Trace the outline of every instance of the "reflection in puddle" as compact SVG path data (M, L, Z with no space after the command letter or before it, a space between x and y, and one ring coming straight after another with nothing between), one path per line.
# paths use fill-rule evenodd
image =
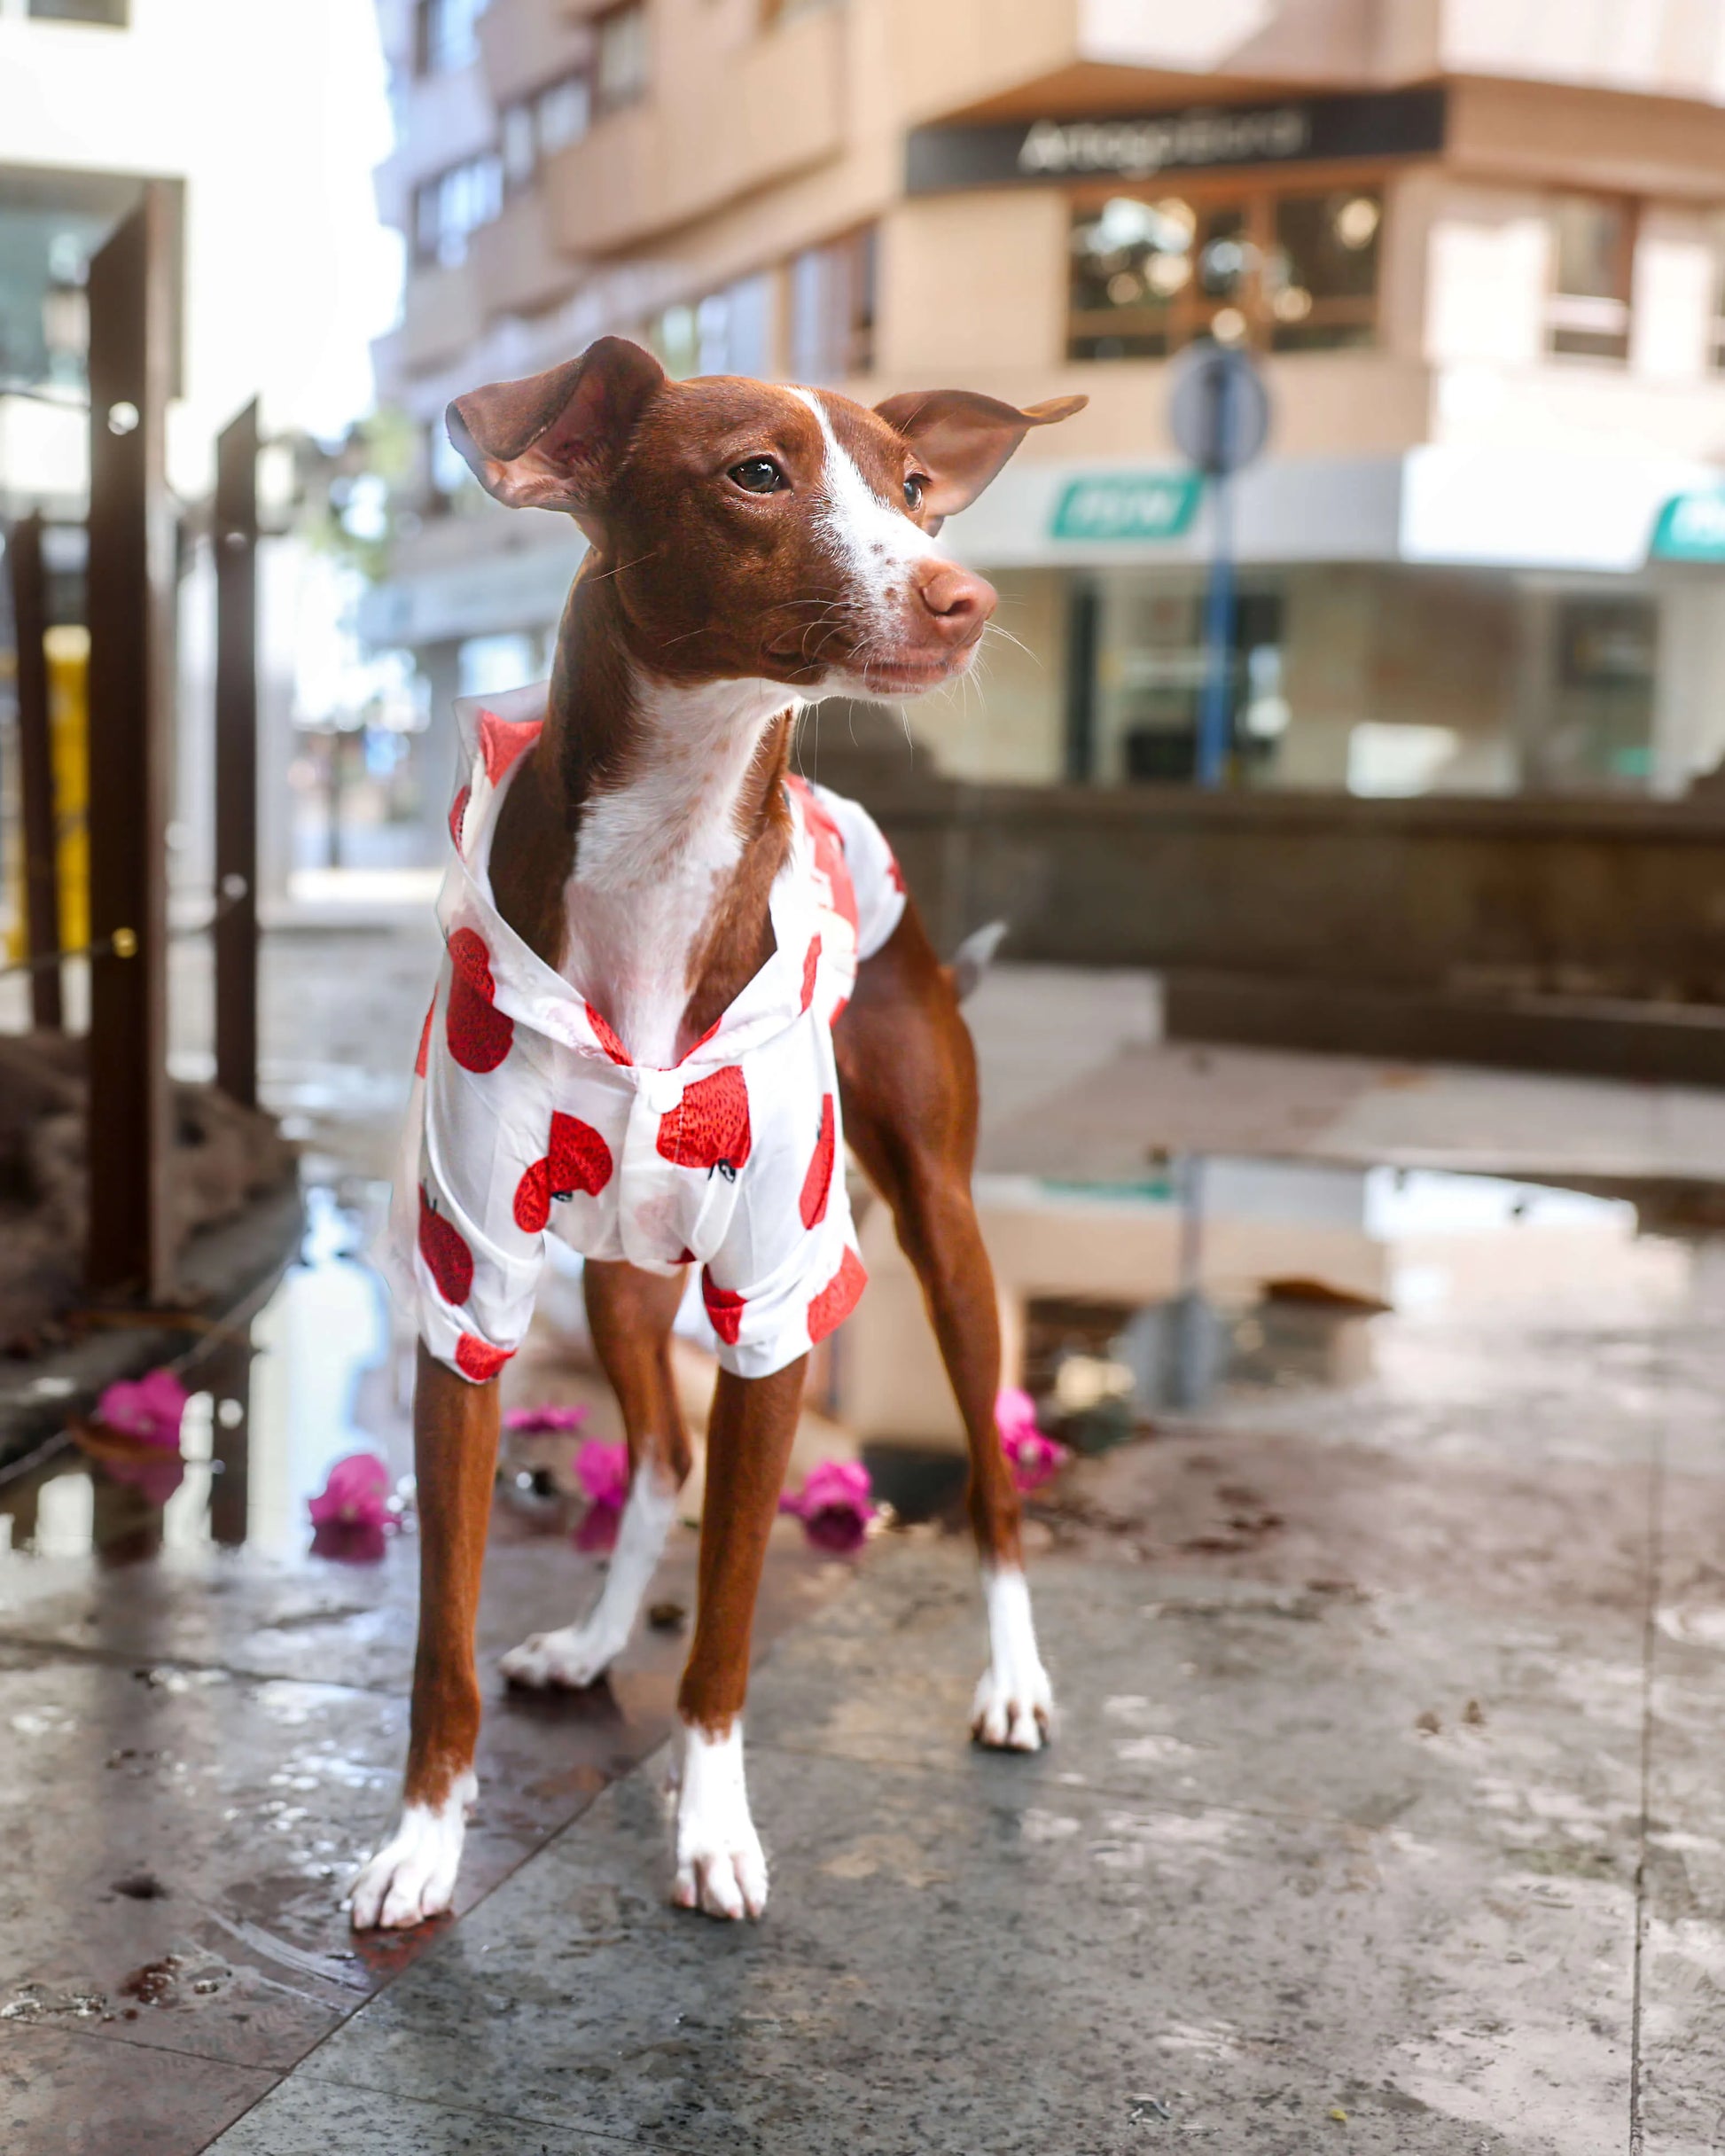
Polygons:
M1216 1157L1177 1163L1160 1183L1113 1191L995 1182L984 1201L1037 1222L1038 1262L1073 1277L1080 1236L1107 1246L1120 1275L1136 1274L1151 1291L1092 1290L1025 1295L1025 1381L1051 1429L1079 1451L1100 1452L1145 1431L1155 1415L1205 1408L1227 1390L1358 1387L1373 1377L1384 1318L1527 1322L1542 1312L1593 1315L1602 1295L1618 1299L1615 1310L1686 1292L1696 1247L1643 1233L1632 1202L1506 1178L1440 1171Z
M299 1556L308 1547L308 1504L338 1457L363 1449L379 1453L399 1476L410 1468L410 1438L405 1408L408 1356L394 1336L386 1288L363 1257L386 1197L382 1185L362 1184L340 1191L316 1183L306 1189L307 1225L299 1256L247 1329L196 1347L176 1368L190 1393L178 1452L137 1461L94 1459L71 1448L0 1486L0 1549L51 1562L96 1554L105 1566L129 1564L164 1552L247 1545L267 1557Z

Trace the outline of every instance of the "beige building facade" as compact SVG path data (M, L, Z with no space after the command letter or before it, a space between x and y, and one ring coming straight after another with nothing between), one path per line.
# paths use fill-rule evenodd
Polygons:
M410 256L402 324L378 348L381 389L424 430L418 496L365 620L373 639L414 649L436 692L504 684L540 665L581 543L565 520L495 512L439 442L442 405L464 387L556 363L605 331L639 337L677 373L730 371L833 384L868 401L906 387L964 384L1019 402L1081 390L1087 411L1039 437L948 536L1003 594L982 692L911 707L910 721L946 769L976 777L1130 785L1190 775L1213 503L1169 438L1168 379L1183 348L1206 337L1255 352L1273 402L1268 451L1237 483L1236 782L1358 791L1682 790L1725 754L1725 0L1217 0L1203 10L1158 0L378 0L395 82L400 142L378 185Z

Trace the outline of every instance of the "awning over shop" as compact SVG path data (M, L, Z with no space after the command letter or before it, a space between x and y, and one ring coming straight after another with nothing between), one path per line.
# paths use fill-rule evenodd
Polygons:
M1617 574L1636 574L1651 561L1725 560L1725 493L1713 467L1689 462L1425 445L1397 456L1266 459L1237 480L1235 525L1238 558L1249 566L1331 561L1404 563ZM1208 559L1213 536L1205 482L1178 463L1115 463L1027 462L1010 467L975 505L947 527L956 553L980 567L1199 564Z

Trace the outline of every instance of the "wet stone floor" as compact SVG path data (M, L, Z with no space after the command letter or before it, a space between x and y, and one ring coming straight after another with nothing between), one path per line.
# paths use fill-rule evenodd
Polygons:
M13 1552L0 1562L0 2149L238 2156L535 2156L641 2150L845 2156L1400 2153L1414 2156L1702 2156L1725 2150L1725 1268L1713 1244L1639 1236L1625 1206L1515 1201L1485 1216L1410 1206L1389 1228L1393 1309L1313 1302L1237 1324L1225 1380L1202 1409L1161 1417L1153 1436L1072 1465L1034 1504L1032 1587L1061 1711L1056 1744L1031 1760L980 1754L964 1738L983 1640L969 1553L937 1524L880 1536L854 1568L776 1543L748 1725L753 1806L774 1863L773 1905L760 1926L721 1927L667 1907L661 1747L683 1642L648 1631L604 1691L553 1703L491 1698L480 1762L483 1794L455 1919L406 1941L355 1943L334 1907L342 1876L387 1815L404 1733L413 1599L411 1537L366 1566L308 1554L303 1501L332 1455L363 1441L403 1457L395 1351L332 1213L314 1215L314 1253L261 1319L241 1420L215 1400L202 1451L168 1500L70 1464L0 1490ZM507 1493L498 1507L480 1638L486 1659L591 1590L592 1562ZM682 1535L659 1593L689 1598L693 1536Z

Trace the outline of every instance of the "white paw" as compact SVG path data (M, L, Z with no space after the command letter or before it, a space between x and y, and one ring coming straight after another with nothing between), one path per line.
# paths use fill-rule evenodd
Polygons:
M990 1665L979 1684L972 1703L971 1728L973 1737L985 1746L1032 1753L1040 1749L1051 1730L1053 1710L1051 1685L1038 1652L1026 1581L1020 1570L1004 1568L984 1574L990 1648Z
M985 1746L1031 1753L1040 1750L1050 1730L1053 1713L1051 1685L1039 1660L1005 1672L992 1664L979 1683L972 1702L971 1728L973 1737Z
M350 1888L351 1923L355 1930L408 1928L450 1909L464 1839L466 1809L477 1795L477 1781L471 1771L459 1777L441 1806L406 1804L392 1838L361 1868Z
M628 1642L607 1629L588 1623L535 1635L501 1657L500 1668L509 1683L532 1689L560 1688L584 1689L597 1682Z
M687 1730L675 1818L675 1879L674 1896L676 1905L724 1919L758 1918L764 1911L768 1893L767 1862L748 1809L744 1774L740 1723L734 1723L725 1736L713 1739L697 1728Z

